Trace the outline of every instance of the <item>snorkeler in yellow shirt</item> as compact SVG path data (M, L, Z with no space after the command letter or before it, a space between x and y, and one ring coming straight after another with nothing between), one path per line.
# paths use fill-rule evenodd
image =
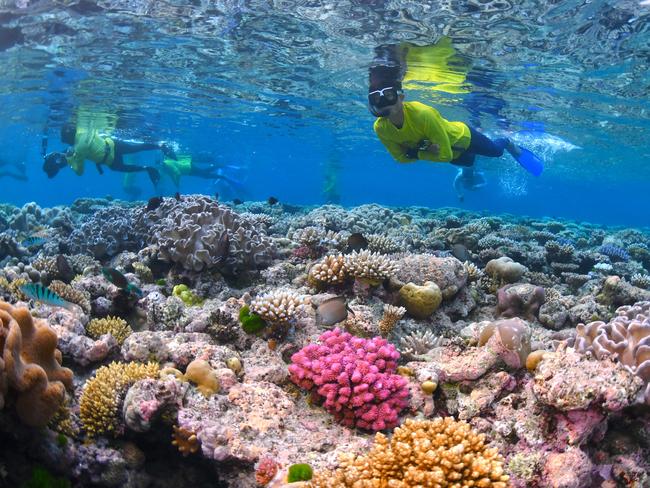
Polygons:
M70 166L76 174L80 175L84 173L85 159L95 163L99 172L103 173L102 166L106 166L115 171L130 173L135 172L147 172L153 184L156 185L160 178L157 168L123 163L123 155L144 151L160 149L168 157L175 158L173 151L170 147L163 143L151 143L126 141L101 133L98 129L77 126L73 124L69 124L62 127L61 132L61 140L71 146L66 153L54 152L47 154L44 158L43 170L47 173L49 178L54 178L63 167Z

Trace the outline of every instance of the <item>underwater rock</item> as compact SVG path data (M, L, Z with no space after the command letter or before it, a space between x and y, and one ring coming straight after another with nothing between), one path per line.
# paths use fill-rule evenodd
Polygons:
M404 257L397 262L398 270L396 275L397 279L404 283L424 284L425 282L432 281L439 287L445 300L449 300L466 284L468 276L466 269L462 262L453 257L440 257L430 254L412 254Z
M582 488L593 485L591 484L595 470L593 464L587 455L580 448L572 447L563 452L555 452L548 455L544 468L544 472L543 476L546 481L544 485L550 488Z
M520 317L526 320L533 321L537 318L540 307L545 302L545 290L541 287L529 284L511 284L500 288L497 292L497 300L496 315L507 318Z

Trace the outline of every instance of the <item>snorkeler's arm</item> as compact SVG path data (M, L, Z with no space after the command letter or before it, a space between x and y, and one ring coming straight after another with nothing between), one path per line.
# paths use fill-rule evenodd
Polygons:
M386 148L394 159L401 163L409 163L417 161L417 159L408 158L406 154L405 147L395 142L387 140L377 133L377 135L382 143Z
M84 172L84 158L78 153L73 151L69 151L66 155L66 159L68 164L77 175L81 176Z
M444 128L442 116L434 108L428 107L425 113L425 120L424 131L427 138L432 143L438 145L438 151L435 155L429 151L421 151L418 153L421 159L430 159L433 157L435 161L444 162L450 162L453 158L453 153L447 132Z

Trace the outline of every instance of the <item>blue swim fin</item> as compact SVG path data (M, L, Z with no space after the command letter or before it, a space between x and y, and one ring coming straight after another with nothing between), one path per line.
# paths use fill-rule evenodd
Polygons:
M544 168L542 160L532 152L524 148L519 147L520 151L519 157L515 157L516 160L522 167L535 176L540 176Z

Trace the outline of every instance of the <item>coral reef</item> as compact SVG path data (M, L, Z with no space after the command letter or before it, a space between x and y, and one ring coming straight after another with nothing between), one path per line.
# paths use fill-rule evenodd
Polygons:
M395 374L399 354L395 348L381 338L367 339L355 337L336 328L321 335L318 344L310 344L292 356L292 363L289 367L292 381L302 388L314 392L324 400L324 407L345 425L374 430L381 430L397 425L398 415L405 406L409 395L404 378Z
M338 470L315 473L311 483L314 488L346 488L356 486L389 486L399 488L418 486L475 486L501 488L507 488L509 479L503 468L504 460L497 450L486 446L484 435L476 433L466 422L457 422L450 417L421 421L407 420L403 425L395 429L390 439L380 433L376 434L373 446L367 454L358 456L351 454L341 456Z
M122 318L109 316L105 318L91 320L86 327L86 331L91 338L98 339L105 334L111 334L116 341L120 347L126 339L133 331L126 321Z
M303 310L306 302L306 298L291 291L276 290L259 297L253 300L250 305L250 310L267 322L274 324L287 324L294 321L299 313Z
M319 262L314 264L310 269L308 279L315 285L334 285L343 283L347 278L347 269L345 266L345 260L342 254L336 255L327 255Z
M377 284L386 279L390 278L396 272L396 265L391 259L384 255L366 250L358 251L354 251L350 254L344 256L344 264L346 273L355 278L366 281L373 284Z

